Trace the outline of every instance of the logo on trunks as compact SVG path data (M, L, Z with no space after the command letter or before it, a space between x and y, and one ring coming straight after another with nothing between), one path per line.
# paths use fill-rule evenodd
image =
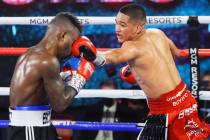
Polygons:
M199 128L197 123L192 119L190 121L189 119L187 123L184 127L184 130L186 130L186 134L190 140L193 135L196 136L194 137L199 136L199 133L200 135L203 131L203 129Z
M189 93L187 92L185 92L183 96L182 96L178 99L177 100L172 102L172 105L175 106L179 105L181 103L187 98Z
M182 18L180 17L147 17L147 24L178 24L182 22Z
M51 112L52 111L46 111L48 112L44 112L43 115L43 124L46 124L50 122Z
M177 98L181 96L183 92L186 88L186 84L183 89L180 91L174 96L170 97L166 99L168 102Z
M179 119L181 119L185 117L186 116L188 116L192 113L197 110L197 104L194 104L190 107L180 111L178 118Z

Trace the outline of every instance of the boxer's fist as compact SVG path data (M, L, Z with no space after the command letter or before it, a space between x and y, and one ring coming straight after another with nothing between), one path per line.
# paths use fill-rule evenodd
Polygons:
M127 66L121 68L120 71L120 76L122 80L127 82L131 84L135 84L136 82L136 81L132 73L129 65L125 65Z
M86 60L91 61L91 62L95 60L96 56L96 48L93 44L88 38L84 36L80 36L73 44L72 47L71 54L78 57L81 56L85 58Z
M81 88L85 85L87 79L88 80L89 80L91 76L94 71L94 65L90 62L89 62L83 58L80 58L72 56L71 57L65 60L63 65L64 69L68 69L67 68L72 72L71 78L67 83L67 85L72 87L78 92L79 92Z

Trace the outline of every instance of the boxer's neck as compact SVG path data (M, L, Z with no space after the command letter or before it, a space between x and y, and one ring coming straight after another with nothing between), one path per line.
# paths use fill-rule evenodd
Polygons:
M57 56L57 46L55 42L54 43L54 39L50 39L52 38L50 36L46 36L45 38L44 36L44 39L40 41L41 42L37 44L37 46L42 48L46 49L46 51L50 54L54 56Z
M132 40L134 41L139 39L140 38L145 34L146 30L145 28L142 28L141 32L135 36L134 37Z

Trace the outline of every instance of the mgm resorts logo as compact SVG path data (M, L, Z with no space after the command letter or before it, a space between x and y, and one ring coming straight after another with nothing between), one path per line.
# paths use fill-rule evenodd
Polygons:
M182 17L174 17L176 16L172 17L166 17L168 16L164 17L165 16L161 17L147 17L147 24L178 24L182 23Z
M47 18L43 18L39 17L41 18L30 18L30 21L29 21L31 25L41 25L48 24L51 20Z
M199 92L198 89L199 91L198 87L199 89L198 85L199 87L198 75L199 71L198 73L199 69L197 68L199 67L198 65L199 61L198 63L198 58L197 54L198 52L197 48L190 48L190 55L191 61L190 59L191 71L191 91L194 96L197 97L197 93Z
M51 20L52 19L46 18L40 18L42 17L38 18L37 17L35 18L30 18L29 23L30 21L30 25L47 25ZM82 24L90 24L90 22L88 18L85 18L81 19L83 18L79 18L79 22Z

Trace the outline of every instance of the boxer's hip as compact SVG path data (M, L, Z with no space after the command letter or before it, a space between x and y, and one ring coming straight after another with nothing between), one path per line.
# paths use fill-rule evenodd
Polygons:
M179 85L173 90L160 96L160 97L155 99L149 98L147 99L149 108L150 110L150 114L166 114L171 113L175 111L178 113L183 109L188 108L193 106L193 107L197 108L196 100L194 98L188 89L185 83L181 81Z
M178 139L176 140L189 139L205 139L208 135L210 131L207 125L199 120L197 108L197 104L195 99L190 92L187 87L183 82L179 82L181 83L173 90L167 93L163 94L160 98L154 99L148 98L148 105L150 109L150 113L148 113L152 116L156 116L158 114L163 114L168 117L166 120L166 128L168 128L168 133L169 131L168 138L169 140Z
M44 106L18 106L14 108L9 108L9 126L34 126L41 127L50 126L51 124L51 110L50 106L46 105Z

